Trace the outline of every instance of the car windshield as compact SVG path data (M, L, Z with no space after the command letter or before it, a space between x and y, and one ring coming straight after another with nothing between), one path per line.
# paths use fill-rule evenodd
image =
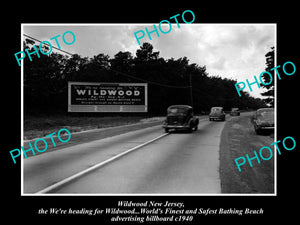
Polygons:
M169 108L168 110L168 114L171 115L186 114L187 112L187 108Z
M222 112L222 108L213 108L212 107L211 112L216 112L217 113Z

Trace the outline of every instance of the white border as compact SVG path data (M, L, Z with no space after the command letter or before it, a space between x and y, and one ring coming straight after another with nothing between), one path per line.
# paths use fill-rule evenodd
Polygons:
M24 64L22 59L21 64L21 101L21 146L24 146L24 103L23 94L24 90L23 86L24 82ZM24 181L23 168L23 162L24 158L23 155L23 151L21 151L21 188L21 196L24 195L25 195L23 191L24 189L24 184L23 179ZM21 24L21 52L24 48L23 43L23 32L24 34L23 28L23 24Z
M275 106L274 104L275 118L275 125L274 138L274 142L278 141L277 140L277 106L277 90L278 92L277 85L277 76L275 76L275 71L274 74L275 79L274 86L274 100ZM276 152L276 154L274 154L274 193L276 197L277 195L277 165L277 152L274 144L274 152ZM277 63L277 24L275 24L275 28L274 49L274 65L276 68L278 64Z
M277 152L274 156L274 193L235 193L230 194L228 193L207 194L205 193L201 194L197 193L187 193L189 194L175 193L170 194L168 193L160 193L150 194L146 193L134 194L98 194L38 194L29 194L23 192L24 188L23 179L24 179L23 172L23 151L21 154L21 196L277 196ZM45 23L21 23L21 52L23 48L23 36L24 26L129 26L141 26L154 25L149 23L131 23L123 24L115 23L113 24L105 23ZM200 23L194 23L192 24L180 24L180 26L211 25L209 26L232 25L238 26L257 25L273 25L275 29L274 36L275 34L274 42L275 68L277 65L277 23ZM23 98L23 78L24 68L23 61L21 61L21 143L23 147L24 133L24 121L23 112L24 114L23 105L24 107ZM275 124L274 141L277 141L277 77L275 76ZM275 151L275 147L274 145L274 153Z

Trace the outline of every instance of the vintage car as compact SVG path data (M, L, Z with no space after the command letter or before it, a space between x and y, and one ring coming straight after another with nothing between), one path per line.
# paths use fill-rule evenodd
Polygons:
M163 127L165 130L165 132L169 132L170 129L179 130L186 130L190 132L194 130L196 131L198 129L199 119L199 118L194 116L193 113L193 109L191 106L185 105L173 105L168 107L167 112L167 117L165 121L164 122Z
M259 109L255 112L253 117L254 129L256 133L257 134L261 134L263 130L268 130L273 131L274 129L274 108L262 108L260 109Z
M223 107L212 107L209 115L209 119L210 121L214 120L218 120L225 121L225 113L223 109Z
M230 112L230 116L240 116L240 113L239 108L232 108Z

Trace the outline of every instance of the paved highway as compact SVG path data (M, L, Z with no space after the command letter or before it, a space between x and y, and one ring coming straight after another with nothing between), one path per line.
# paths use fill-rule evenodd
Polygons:
M180 132L174 132L164 136L164 132L161 125L134 131L123 134L65 148L58 151L49 152L23 160L23 186L24 194L31 193L36 193L42 190L51 193L71 194L75 193L82 194L90 193L95 194L164 194L192 194L221 193L219 170L219 147L221 132L226 122L210 122L207 118L200 121L198 131L192 133ZM121 153L140 145L144 147L134 149L126 154L102 165L98 163L105 162ZM73 175L77 177L66 182L58 183ZM144 145L143 144L160 136L159 139ZM86 169L99 165L94 169L86 173Z

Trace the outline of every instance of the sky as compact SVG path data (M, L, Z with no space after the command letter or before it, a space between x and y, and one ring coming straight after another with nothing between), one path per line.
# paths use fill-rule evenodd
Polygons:
M140 39L141 44L148 41L154 47L154 51L160 51L159 56L168 59L172 58L177 59L185 56L189 59L189 63L195 63L201 66L206 66L206 70L210 76L218 76L245 82L245 80L254 81L254 77L265 71L265 54L270 51L272 46L276 46L276 24L204 24L194 23L190 24L180 23L180 29L175 22L171 24L171 32L163 34L158 27L158 23L152 24L23 24L23 33L42 41L49 41L53 46L57 47L55 40L50 40L53 36L61 35L57 39L62 49L73 54L78 54L82 57L92 57L101 53L109 55L111 58L120 51L130 51L134 57L136 52L140 47L133 33L142 30L145 32L144 38ZM70 45L65 44L62 39L63 34L67 31L72 31L75 35L76 39L74 43ZM253 85L253 92L249 92L252 96L261 98L260 93L266 90ZM152 40L146 35L145 26L150 32L154 29L153 24L157 27L160 36L158 37L156 33L151 33ZM169 25L164 22L160 28L164 31L169 31ZM66 41L72 42L72 35L67 33L65 36Z

